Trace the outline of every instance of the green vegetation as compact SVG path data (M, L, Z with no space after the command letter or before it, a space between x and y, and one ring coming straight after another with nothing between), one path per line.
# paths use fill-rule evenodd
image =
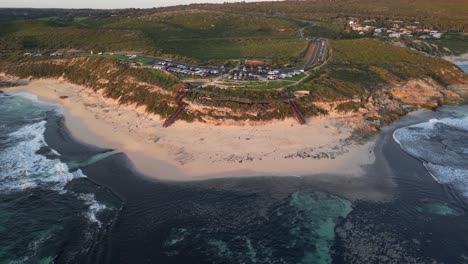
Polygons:
M408 3L403 1L369 0L333 1L332 0L259 3L242 3L211 5L206 4L143 10L29 10L25 12L6 11L0 15L0 71L23 77L64 77L71 82L104 91L105 95L124 103L134 103L147 106L148 111L166 117L175 110L174 95L186 85L179 80L185 78L180 75L169 75L162 71L129 67L127 62L151 63L153 59L142 57L131 59L122 55L92 55L88 52L140 53L182 61L195 65L234 65L240 60L249 59L267 61L272 67L302 65L308 42L297 37L297 28L310 25L313 19L315 26L304 29L304 36L326 38L332 49L325 52L332 57L328 64L316 71L312 71L306 80L287 89L280 95L275 89L294 84L303 78L305 74L284 80L264 82L224 82L229 89L205 88L202 93L190 93L185 100L212 107L207 115L216 118L263 120L292 116L289 106L283 99L293 97L296 90L310 90L310 95L297 100L298 107L308 117L326 112L313 104L318 101L325 102L347 101L336 106L336 110L341 112L358 111L366 97L381 90L384 86L409 80L431 78L445 87L467 79L460 70L446 61L387 44L377 39L357 38L356 34L346 32L344 25L348 16L375 18L379 23L388 19L418 20L427 28L452 31L439 40L427 40L432 43L449 48L458 54L468 50L466 36L461 31L468 26L468 4L461 0L442 2L419 0ZM86 52L75 57L67 56L61 59L24 57L17 56L27 51L42 50L54 51L72 48ZM205 114L195 110L181 114L183 119L190 120L200 119ZM227 113L216 108L230 109Z
M417 19L424 25L428 25L440 30L460 31L468 27L468 2L464 0L438 1L432 0L417 0L409 2L402 0L396 0L392 1L384 0L361 0L339 1L318 0L314 1L296 1L292 3L287 1L260 3L235 3L219 5L203 5L193 6L190 8L201 8L232 13L245 14L271 15L276 14L301 19L329 22L347 16L361 17L386 18L409 20Z
M301 74L288 78L284 79L286 81L292 81L296 82L304 78L306 75L305 73L301 73Z
M359 108L363 107L363 104L360 102L351 101L343 103L342 103L337 106L336 109L338 111L344 113L353 112L357 112Z
M14 61L10 58L2 58L0 65L0 71L15 75L21 78L27 78L31 76L35 78L56 78L63 77L74 84L90 87L95 90L103 90L105 95L118 101L123 104L134 104L146 106L148 111L166 117L175 110L174 99L175 93L186 86L178 80L162 71L150 69L134 68L124 65L113 59L103 58L88 57L86 58L78 58L51 60L19 60ZM166 92L161 92L157 89L165 90Z
M176 54L196 59L202 61L207 61L213 64L219 64L227 60L234 58L269 59L273 61L273 64L281 65L294 63L301 55L307 46L305 41L294 39L281 39L259 38L236 38L232 39L205 39L197 41L191 40L183 40L169 41L164 44L168 47L161 52L172 54Z
M304 32L305 37L318 37L329 38L334 39L339 38L343 31L344 27L345 26L338 25L338 24L321 22L317 22L315 26L307 28Z
M307 41L297 39L295 35L297 25L289 20L283 19L223 14L215 12L196 11L187 13L175 13L151 15L143 15L135 17L117 17L89 18L85 17L65 18L54 16L31 20L20 20L0 23L0 48L6 50L18 50L59 49L74 48L86 50L103 51L129 51L142 52L152 55L161 55L194 63L205 64L203 63L221 64L230 59L246 58L268 60L277 65L294 64L299 60L307 45Z
M440 39L436 39L426 40L430 43L435 44L441 47L445 47L451 50L455 55L459 55L468 52L468 36L463 33L459 32L461 33L452 33L444 34L442 38Z
M396 47L375 39L355 39L353 40L339 40L331 42L333 50L333 59L323 68L313 74L304 82L294 87L290 87L287 91L306 90L310 91L312 100L330 101L347 100L363 96L387 84L414 79L425 79L431 77L442 85L456 84L465 78L463 73L452 64L444 60L422 55L408 49Z
M333 64L352 65L391 65L402 64L419 65L429 63L440 62L444 61L423 56L407 49L395 47L378 40L372 39L356 39L354 40L341 40L332 42L334 54Z
M9 50L41 50L73 48L98 51L109 50L125 50L129 49L134 50L149 51L150 41L146 40L141 32L133 31L125 31L99 30L101 29L92 30L81 28L76 22L72 22L68 25L59 27L50 25L48 21L36 20L27 20L23 21L17 21L0 23L0 36L2 36L0 43L0 49Z
M239 89L261 89L265 90L272 89L277 89L285 86L291 84L295 83L294 82L286 81L266 81L268 82L262 81L258 81L238 82L227 82L227 81L222 84L228 87Z
M288 88L288 91L292 92L298 90L306 90L310 91L310 96L308 96L314 100L321 101L333 101L338 100L349 99L364 94L366 88L364 85L360 84L351 83L341 79L337 78L330 77L328 73L332 71L328 69L320 71L313 75L306 81L294 87Z
M276 89L291 85L300 80L304 78L307 74L303 73L302 74L280 80L258 81L238 81L234 80L224 81L222 84L227 87L231 88L240 89L265 89L263 90L272 89Z
M207 115L213 118L220 119L245 120L247 119L256 121L276 119L283 119L292 116L289 105L282 100L282 96L274 90L226 89L228 90L221 90L215 87L208 87L203 89L204 92L212 93L213 96L194 94L190 94L187 99L194 102L202 104L206 106L227 109L229 110L218 111L214 109L209 111ZM326 112L309 102L299 101L298 105L303 113L308 116L315 116ZM248 99L254 101L264 101L270 103L242 103L230 100L220 100L220 98L241 98Z
M424 78L437 76L442 81L441 84L452 84L457 83L457 79L463 78L463 74L453 65L445 60L421 55L413 51L403 48L396 47L374 39L357 39L355 40L343 40L333 42L334 59L329 65L333 66L364 67L365 71L371 72L377 80L379 78L387 82L398 80L408 80L414 78Z

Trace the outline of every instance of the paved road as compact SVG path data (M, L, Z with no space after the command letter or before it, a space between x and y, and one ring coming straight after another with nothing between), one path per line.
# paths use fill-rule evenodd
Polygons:
M316 64L319 60L323 59L324 51L325 53L326 44L324 40L319 39L315 41L315 47L314 52L311 57L310 60L305 63L304 68L308 68Z

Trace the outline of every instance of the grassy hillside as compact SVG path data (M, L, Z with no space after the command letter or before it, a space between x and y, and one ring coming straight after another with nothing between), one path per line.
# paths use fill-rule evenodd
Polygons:
M352 40L339 40L331 42L333 50L333 58L327 66L316 72L305 82L289 89L290 91L301 90L310 90L313 100L337 100L348 99L371 92L388 84L402 82L412 79L421 79L432 78L444 86L461 83L459 82L468 79L459 69L447 61L437 58L425 56L404 48L396 47L375 39L356 39Z
M364 18L371 17L383 21L388 18L420 21L423 26L448 31L462 31L468 27L468 3L463 0L436 1L418 0L409 2L400 0L393 1L379 0L315 0L313 1L285 1L277 2L209 4L150 9L106 10L16 9L0 9L0 50L4 52L41 49L73 48L102 51L120 51L125 50L138 51L202 64L221 64L230 59L256 58L269 61L276 65L294 64L298 62L307 45L306 41L297 39L296 32L297 27L305 24L304 20L318 20L317 27L309 28L304 32L306 36L336 39L353 36L343 34L344 17L352 16ZM453 34L435 43L450 48L456 53L468 51L466 44L466 36Z
M222 64L235 59L254 59L268 61L275 66L296 65L302 58L308 41L298 39L297 28L312 24L308 20L317 20L314 27L307 27L303 33L309 37L326 37L331 47L332 57L324 67L311 73L307 80L298 85L287 89L288 96L293 98L293 91L308 90L312 94L297 101L300 109L307 115L316 115L325 111L315 106L317 101L326 102L364 100L370 95L379 93L386 102L392 101L382 91L385 86L410 80L431 78L443 86L467 82L467 77L455 66L443 60L422 55L411 50L393 46L376 39L364 38L343 34L343 18L350 16L409 19L417 20L436 29L461 31L468 20L465 0L450 0L443 3L418 0L408 3L398 0L390 2L382 0L360 0L336 1L316 0L308 1L198 5L142 10L87 11L83 10L41 10L39 16L36 11L20 12L21 18L11 12L4 16L0 11L0 24L0 54L8 54L0 58L0 70L23 77L65 77L71 82L104 91L106 95L123 103L134 103L145 105L149 111L165 117L175 109L174 97L176 91L185 86L177 79L162 72L149 69L138 69L125 66L110 58L100 57L56 59L46 58L24 58L21 52L35 50L54 50L68 48L108 52L113 51L131 51L171 58L196 64ZM206 114L197 110L184 112L182 118L192 120L206 115L221 118L264 120L274 118L283 118L291 115L288 105L280 100L285 96L274 90L284 84L274 82L270 84L248 84L223 90L212 87L205 89L209 95L269 101L264 104L248 104L233 100L212 99L202 94L191 93L186 99L212 108ZM467 49L463 33L452 32L444 39L433 41L459 52ZM346 102L337 109L343 111L354 111L363 106L362 102ZM225 107L230 110L219 115Z
M330 66L346 66L367 67L369 71L377 75L387 82L403 80L407 80L413 78L422 78L432 77L444 85L456 84L460 79L464 78L462 72L452 64L442 59L422 55L408 49L396 47L374 39L357 39L355 40L344 40L332 42L334 53L334 58Z
M229 59L238 59L251 58L267 60L277 64L292 64L297 62L308 45L305 40L298 40L295 35L297 25L289 20L237 15L228 15L216 12L196 12L182 13L178 12L153 15L145 15L134 17L102 17L94 18L78 17L70 18L48 17L30 20L20 20L0 23L0 48L4 50L22 50L74 48L99 51L120 51L124 50L139 51L151 54L162 54L200 63L207 63L220 64Z
M0 44L2 49L13 50L22 50L74 48L90 50L123 50L131 48L134 50L149 51L151 46L150 41L146 40L141 32L130 30L125 30L117 31L96 29L92 30L86 28L79 24L82 22L74 21L58 26L50 22L55 20L55 18L44 19L16 21L0 23Z
M340 0L336 1L320 0L305 0L307 1L256 3L236 3L220 5L204 5L203 8L214 10L222 10L228 12L244 14L250 14L255 13L264 15L271 14L287 16L299 18L325 21L329 21L341 16L372 17L386 17L406 19L417 19L424 24L431 25L441 29L460 30L468 27L468 2L464 0L450 0L446 1L426 0L418 0L412 1L396 0L392 1L384 0ZM195 8L202 8L199 5Z

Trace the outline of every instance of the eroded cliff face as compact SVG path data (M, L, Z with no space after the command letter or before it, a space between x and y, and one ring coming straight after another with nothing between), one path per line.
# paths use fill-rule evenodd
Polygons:
M463 92L457 88L460 86L453 86L445 87L430 78L422 80L413 80L400 84L392 85L388 90L394 97L399 99L402 103L410 105L416 105L431 108L446 104L460 103L463 99ZM461 88L464 85L460 85Z

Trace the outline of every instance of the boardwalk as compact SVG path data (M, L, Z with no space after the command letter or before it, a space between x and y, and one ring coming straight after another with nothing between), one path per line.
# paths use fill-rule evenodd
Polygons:
M175 98L175 100L178 106L176 110L172 115L167 118L163 124L163 127L167 127L173 124L179 115L179 114L183 112L186 106L182 99L186 96L187 92L186 90L182 90L184 91L180 91Z
M300 125L304 125L306 122L306 121L299 109L297 105L294 100L289 100L289 104L292 112L293 112L293 114Z
M288 100L287 95L284 90L278 90L278 92L283 99L283 102L288 103L293 114L293 115L296 119L300 125L304 125L306 122L306 121L300 110L295 102L296 99L289 99Z

